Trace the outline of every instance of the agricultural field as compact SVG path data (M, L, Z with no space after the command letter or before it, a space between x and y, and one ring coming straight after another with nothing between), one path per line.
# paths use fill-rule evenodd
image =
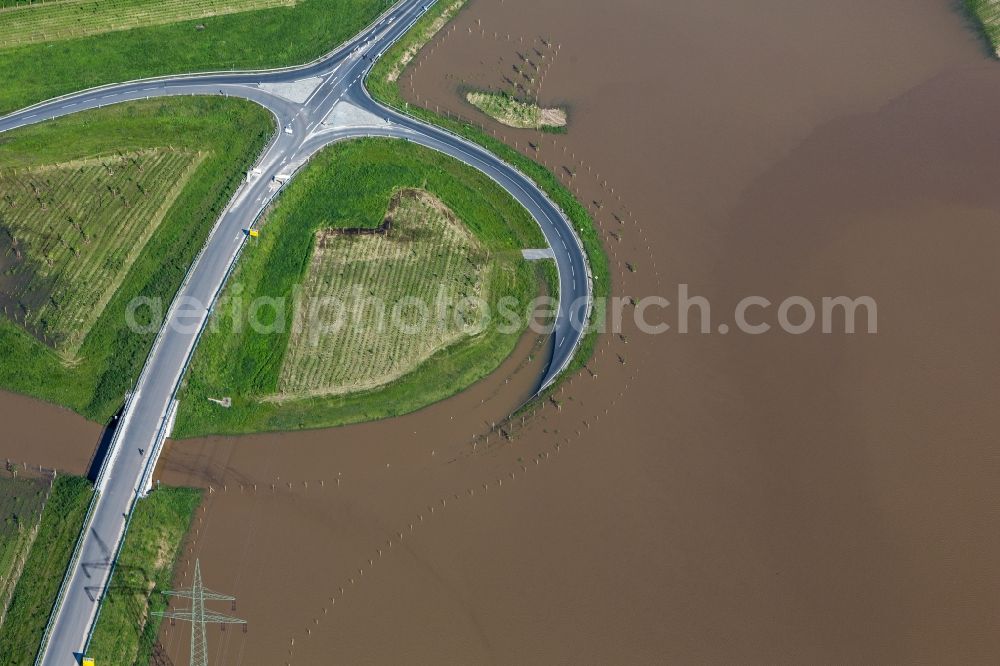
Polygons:
M50 496L43 509L38 532L16 585L3 623L0 627L0 666L24 666L33 664L44 630L77 541L92 494L92 487L86 479L72 476L59 476L54 480Z
M481 290L494 313L497 301L507 296L524 309L540 288L534 267L521 257L520 249L545 245L540 231L526 210L488 177L448 157L410 143L383 139L364 139L333 145L316 156L281 196L261 228L261 237L246 249L199 344L182 388L174 437L324 427L402 414L452 395L494 370L513 349L521 332L501 332L492 324L474 336L452 331L455 341L436 350L434 340L424 340L405 352L398 341L349 327L349 319L339 335L319 336L313 348L306 328L295 333L295 306L271 312L267 330L247 326L248 304L263 296L277 303L294 303L299 284L305 292L331 294L359 285L367 298L427 293L444 279L447 289L471 295ZM402 217L402 233L380 237L375 233L388 217ZM317 394L293 399L274 399L289 391ZM469 262L488 255L487 267L473 269ZM348 229L367 230L373 235L348 238ZM209 400L230 397L233 404L228 409ZM363 262L365 253L382 260ZM344 392L348 384L357 384L359 390Z
M201 500L201 491L196 489L163 487L155 490L138 502L101 610L88 651L98 664L149 664L162 618L151 614L165 609L167 600L161 592L170 588L176 562L193 517Z
M80 345L180 193L205 156L191 151L156 148L144 151L114 154L33 168L0 170L0 238L9 249L6 262L1 258L0 297L5 314L54 347L67 362L73 362Z
M293 6L296 0L100 0L44 0L33 2L5 2L0 8L0 47L10 47L33 43L57 41L146 26L151 26L280 6Z
M1000 0L964 0L967 10L980 25L994 55L1000 56Z
M564 128L567 123L567 115L565 110L557 108L543 108L534 103L521 100L505 92L493 92L471 91L466 93L467 101L487 115L501 123L510 127L525 129Z
M9 599L15 585L26 555L32 544L45 501L49 485L48 480L8 476L5 469L0 477L0 626Z
M171 98L122 104L77 114L4 133L0 149L0 303L5 307L0 322L0 387L64 405L98 422L107 422L135 381L158 327L148 308L137 313L142 329L131 329L126 322L127 304L137 296L168 304L212 226L250 165L274 131L273 117L266 110L243 100L215 98Z
M313 254L293 320L293 327L279 377L279 399L370 390L409 373L436 352L469 335L479 315L475 311L457 311L455 305L465 298L483 299L490 266L489 253L442 202L422 190L401 190L392 197L383 227L373 234L348 234L336 229L320 229L315 234ZM420 326L421 310L435 319ZM438 301L444 305L439 315L435 305ZM393 304L406 304L393 311Z
M0 82L0 115L52 97L100 85L147 77L203 71L268 68L302 64L328 52L359 32L390 6L394 0L52 0L27 6L27 1L0 0Z

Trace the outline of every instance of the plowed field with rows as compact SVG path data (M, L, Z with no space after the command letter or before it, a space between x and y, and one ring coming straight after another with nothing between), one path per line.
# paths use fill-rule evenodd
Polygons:
M317 230L314 250L279 380L279 388L284 395L328 394L370 389L404 375L439 350L472 333L479 315L474 304L461 308L462 299L483 299L486 273L490 270L489 254L448 207L431 194L418 190L402 190L394 196L386 216L392 225L381 233L350 235L330 230Z
M9 243L6 279L15 284L1 296L9 315L68 358L72 357L192 174L204 156L186 150L152 149L26 169L0 169L0 232Z

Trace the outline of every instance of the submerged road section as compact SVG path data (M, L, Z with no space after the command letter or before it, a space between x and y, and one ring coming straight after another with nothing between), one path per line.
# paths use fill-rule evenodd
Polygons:
M379 136L411 141L456 158L490 176L527 209L539 225L555 257L559 278L559 304L552 338L553 354L540 382L540 390L551 384L570 362L582 338L592 305L592 287L589 267L580 240L563 212L526 176L479 145L376 103L364 89L364 80L373 63L418 20L434 0L401 0L374 23L340 48L305 66L260 72L216 73L157 78L101 87L47 101L0 118L0 132L89 109L134 100L173 95L226 95L251 100L272 111L280 128L215 225L177 293L135 387L127 401L96 483L95 493L74 557L64 580L36 663L52 666L74 665L86 648L137 498L147 492L172 412L176 392L215 301L247 240L247 230L255 226L267 205L313 154L334 142L366 136Z

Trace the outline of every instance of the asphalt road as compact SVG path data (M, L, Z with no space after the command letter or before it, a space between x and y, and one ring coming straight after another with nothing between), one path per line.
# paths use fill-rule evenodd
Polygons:
M146 492L161 446L176 391L214 303L247 240L246 230L255 225L263 209L277 193L275 177L291 177L315 153L334 142L365 136L381 136L408 140L454 157L493 178L532 214L553 250L559 273L559 304L552 340L551 360L539 382L540 390L553 382L570 361L582 337L591 304L592 288L585 253L569 221L529 178L478 145L377 104L362 85L373 62L420 17L433 0L402 0L371 26L338 49L308 65L265 72L221 73L158 78L100 87L44 102L0 118L0 132L80 111L131 100L174 95L227 95L257 102L274 113L280 128L255 166L260 172L243 184L217 222L173 302L135 388L128 400L96 485L97 490L74 562L67 573L38 662L49 666L75 664L86 647L136 499Z

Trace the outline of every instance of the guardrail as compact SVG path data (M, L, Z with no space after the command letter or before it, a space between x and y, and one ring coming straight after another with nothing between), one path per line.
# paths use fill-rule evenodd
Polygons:
M52 624L65 596L69 578L79 559L82 547L83 537L92 517L98 494L96 486L86 514L71 557L63 576L57 596L44 631L34 663L37 666L41 663L51 635Z
M150 481L165 437L171 409L175 409L178 404L177 395L184 376L202 335L207 327L211 316L211 311L236 265L249 239L245 236L232 256L226 272L214 294L209 305L208 313L198 331L194 341L187 353L169 399L167 412L161 417L161 423L154 440L155 445L146 463L138 485L133 490L133 497L121 535L126 534L134 513L135 506L145 484ZM83 649L88 647L99 619L109 584L116 569L118 559L124 544L124 538L119 538L108 575L97 602L97 610L88 630ZM275 199L285 188L287 181L279 186L262 204L247 228L253 228L268 209ZM175 299L164 321L167 322L176 303ZM292 170L291 174L295 175L308 160ZM197 259L188 270L189 275L197 263ZM213 227L213 233L219 226ZM202 251L208 243L207 239ZM187 280L178 291L180 292ZM161 333L166 326L161 327ZM235 199L238 192L233 195Z
M93 495L76 541L72 557L60 585L60 590L48 619L34 664L39 666L44 655L51 636L51 630L63 601L71 574L78 562L85 534L90 525L96 505L99 499L105 477L117 455L119 438L127 428L127 424L131 416L131 408L138 391L131 391L121 411L121 417L109 444L106 456L95 479ZM176 304L176 295L160 329L143 363L143 367L135 384L137 388L142 385L149 367L149 362L161 342L166 322L168 322ZM180 293L189 282L191 274L218 228L218 221L209 233L195 258L190 265L176 293ZM276 126L271 139L259 153L253 165L258 165L280 136L280 120L275 114ZM219 216L219 221L233 205L242 188L237 187ZM125 533L134 507L134 498L126 522Z

